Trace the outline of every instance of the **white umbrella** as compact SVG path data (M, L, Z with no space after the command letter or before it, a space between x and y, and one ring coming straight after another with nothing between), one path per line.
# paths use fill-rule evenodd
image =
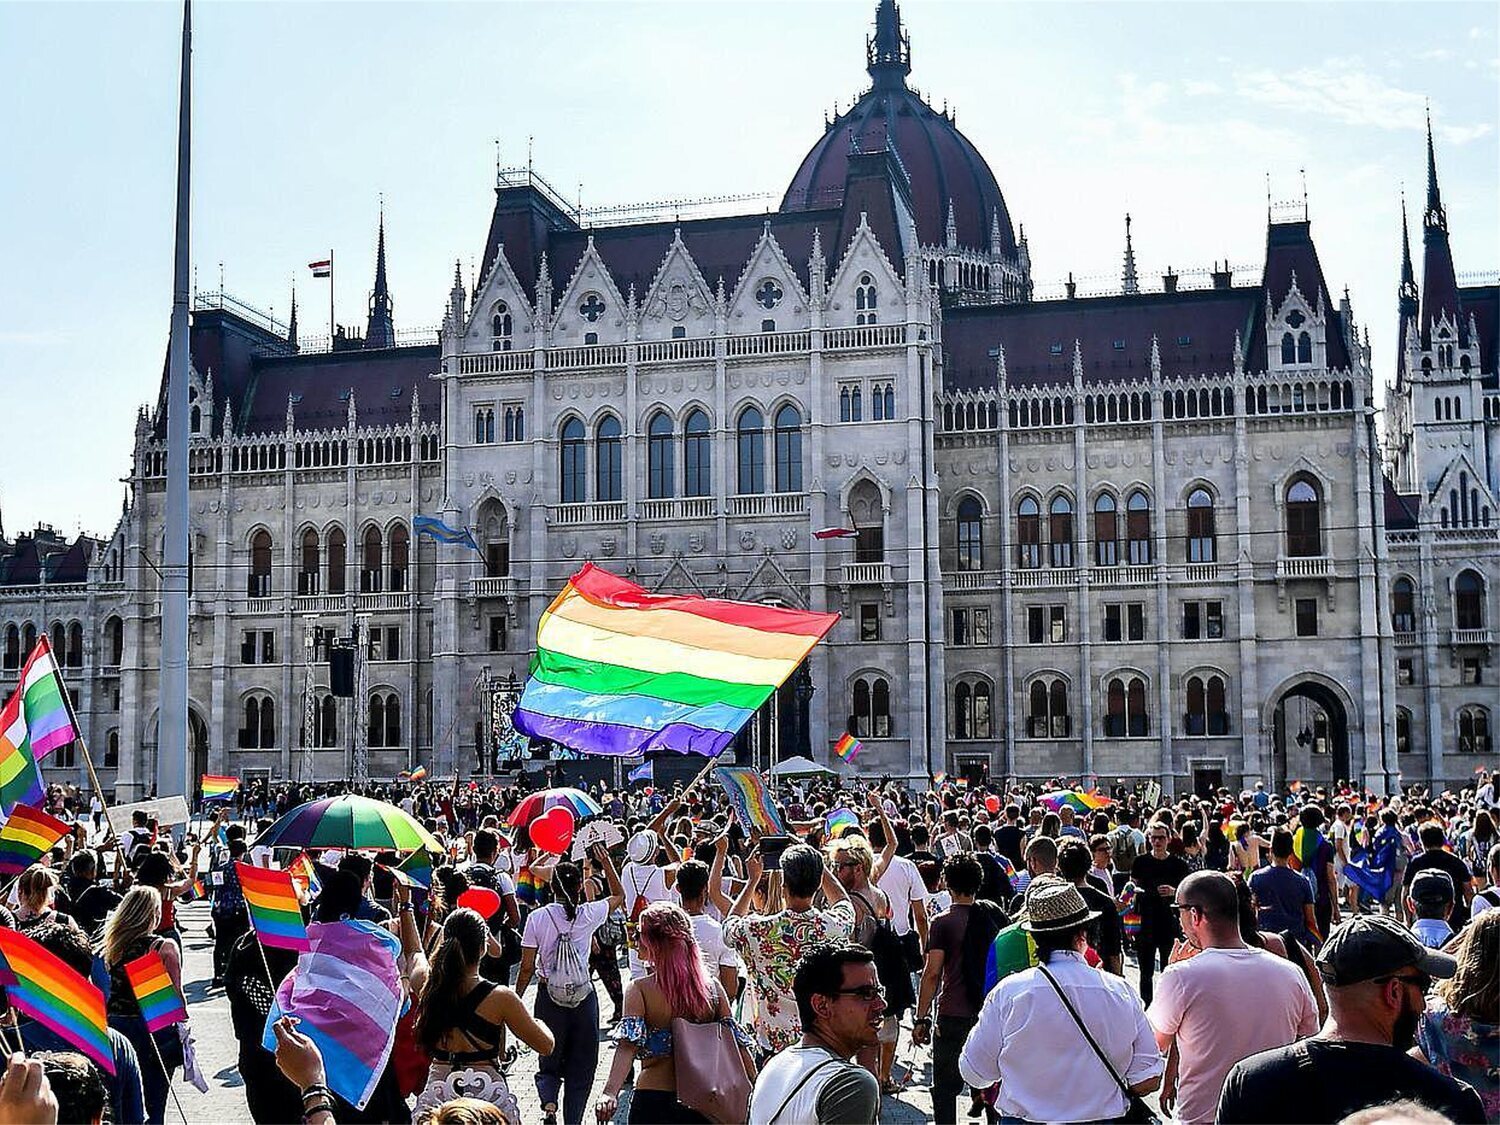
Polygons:
M833 775L833 771L819 764L804 756L794 756L778 763L768 772L775 777L799 777L821 775Z

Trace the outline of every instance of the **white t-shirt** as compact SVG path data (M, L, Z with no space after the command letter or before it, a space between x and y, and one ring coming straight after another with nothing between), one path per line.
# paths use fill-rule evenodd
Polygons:
M725 945L722 924L706 914L691 915L691 920L702 958L711 975L716 979L722 966L736 967L740 963L737 955Z
M892 928L899 936L908 933L912 929L911 906L913 902L925 903L931 898L916 864L909 859L901 856L893 856L891 861L875 884L887 895L890 903Z
M570 933L575 948L583 959L587 960L593 935L606 919L609 912L609 902L600 901L579 904L572 922L568 922L566 911L561 904L554 903L533 911L527 918L521 941L523 949L537 950L536 965L538 976L545 981L555 967L557 946L563 932Z
M1335 853L1334 863L1335 873L1342 873L1346 862L1345 858L1349 850L1350 826L1336 817L1331 826L1331 835ZM1341 841L1344 848L1338 847Z

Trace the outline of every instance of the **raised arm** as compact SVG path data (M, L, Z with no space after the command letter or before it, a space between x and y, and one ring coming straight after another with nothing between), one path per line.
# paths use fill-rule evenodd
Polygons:
M896 853L896 836L881 799L879 789L872 789L869 793L869 800L880 821L886 843L877 859L871 874L871 882L877 882L884 873Z

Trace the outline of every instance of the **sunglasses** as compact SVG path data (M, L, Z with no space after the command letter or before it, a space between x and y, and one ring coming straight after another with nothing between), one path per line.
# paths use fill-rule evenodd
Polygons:
M856 988L837 990L833 995L850 995L867 1004L880 1000L884 1000L886 996L886 989L881 985L869 985Z
M1415 986L1424 994L1432 987L1434 980L1429 974L1419 972L1412 975L1392 974L1374 978L1377 983L1384 983L1392 980Z

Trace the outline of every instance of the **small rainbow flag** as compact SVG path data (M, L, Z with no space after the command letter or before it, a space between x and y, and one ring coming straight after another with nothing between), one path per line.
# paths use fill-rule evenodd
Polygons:
M201 875L194 879L190 893L184 897L183 901L188 902L200 900L206 898L208 893L207 888Z
M1296 828L1293 838L1293 851L1289 865L1295 870L1302 870L1315 861L1320 846L1325 839L1319 830L1303 827Z
M938 771L933 774L933 783L935 787L941 787L947 782L948 776L945 771Z
M420 848L414 851L392 870L396 877L409 885L430 889L433 876L433 868L430 856L424 849Z
M9 818L0 829L0 874L17 874L24 871L50 850L70 830L65 823L29 805L16 805Z
M662 751L716 756L729 747L746 722L837 621L838 614L807 612L736 601L652 593L590 563L575 573L538 622L536 655L513 723L520 733L587 753L626 756Z
M304 898L310 898L317 895L321 889L321 882L316 873L315 865L307 852L303 851L287 864L286 870L291 876L294 883Z
M533 906L539 903L542 880L538 878L528 865L522 867L515 879L518 903L529 906Z
M237 791L241 782L236 777L204 774L201 780L202 798L204 802L230 799Z
M188 1016L184 1001L174 985L158 952L152 949L139 958L127 963L125 967L130 984L149 1030L153 1032L176 1023L186 1021Z
M860 824L858 817L853 811L847 808L839 808L828 813L825 818L825 830L831 838L838 838L851 828L858 828Z
M833 749L838 758L846 762L851 762L863 748L862 743L846 731L840 737L836 742Z
M292 876L289 871L258 867L237 861L235 867L253 926L262 945L305 953L310 949L302 914Z
M1053 811L1059 811L1065 806L1073 808L1075 812L1084 813L1107 807L1113 803L1111 799L1103 796L1096 791L1082 792L1072 790L1043 794L1040 798L1040 802Z
M409 783L416 783L426 779L429 775L429 772L425 766L419 766L410 773L407 779Z
M0 980L12 1005L67 1040L112 1076L116 1073L113 1050L109 1037L104 998L100 990L53 954L17 931L0 928Z
M746 830L757 830L765 834L785 835L786 831L780 816L771 801L760 773L752 768L723 766L714 770L715 780L724 788L737 817Z

